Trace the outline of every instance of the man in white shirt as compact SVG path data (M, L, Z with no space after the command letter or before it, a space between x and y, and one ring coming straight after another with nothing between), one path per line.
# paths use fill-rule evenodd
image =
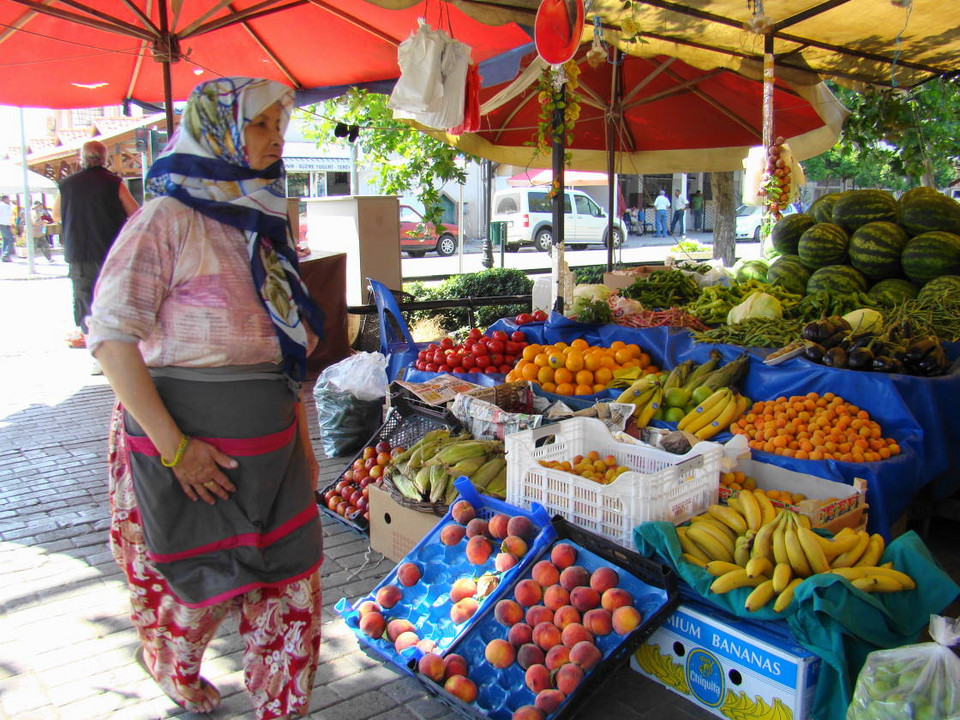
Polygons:
M675 191L673 202L673 215L670 227L670 234L674 236L676 227L679 223L680 234L681 236L685 235L685 224L684 219L687 203L685 199L681 197L680 189Z
M2 251L0 251L0 255L2 255L2 262L13 262L12 257L14 250L14 236L12 230L12 209L10 197L5 194L0 197L0 236L2 236Z
M668 210L670 207L670 201L666 196L665 190L660 189L658 197L654 200L655 214L655 237L668 237L667 226Z

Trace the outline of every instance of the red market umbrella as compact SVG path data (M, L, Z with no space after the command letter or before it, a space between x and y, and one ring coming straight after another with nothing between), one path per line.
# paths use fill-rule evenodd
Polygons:
M544 185L550 185L553 180L552 171L545 169L540 170L527 170L510 177L507 181L508 185L516 187ZM607 173L579 171L569 171L564 174L564 182L566 186L608 186L608 178Z

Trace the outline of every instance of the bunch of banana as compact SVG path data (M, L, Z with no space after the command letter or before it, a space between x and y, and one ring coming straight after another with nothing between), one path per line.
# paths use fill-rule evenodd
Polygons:
M678 423L678 429L691 433L701 440L707 440L725 429L745 412L749 405L749 400L737 392L727 387L721 387L715 391L705 400L684 416Z
M453 482L461 476L467 476L477 489L487 494L501 498L506 497L506 463L502 441L476 441L469 434L451 435L447 429L438 429L428 433L414 445L392 459L385 472L385 478L389 479L403 496L415 501L450 502L458 495Z
M633 403L636 408L632 416L636 422L638 429L646 427L660 408L662 401L664 389L663 387L664 381L660 375L648 373L632 384L618 396L616 403Z

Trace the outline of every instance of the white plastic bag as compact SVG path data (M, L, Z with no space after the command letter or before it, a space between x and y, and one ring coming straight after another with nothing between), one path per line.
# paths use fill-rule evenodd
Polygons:
M869 654L858 678L853 699L846 716L847 720L957 720L960 716L960 661L949 647L960 644L960 621L931 614L929 628L933 642L905 646L889 650L875 651Z
M346 392L363 401L370 401L385 397L389 385L386 372L387 361L383 354L376 352L359 352L325 369L318 378L317 386L333 391Z

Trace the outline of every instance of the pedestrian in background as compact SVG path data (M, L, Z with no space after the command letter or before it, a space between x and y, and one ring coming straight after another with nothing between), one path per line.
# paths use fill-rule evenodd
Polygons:
M704 228L704 197L701 190L697 190L690 199L690 205L693 215L693 222L694 230L698 232L702 232Z
M674 236L677 225L679 225L679 233L682 237L685 233L685 229L684 216L687 205L687 201L681 197L681 193L679 189L675 191L672 205L673 209L673 214L670 226L670 234Z
M49 240L46 234L46 228L49 223L52 222L52 218L40 200L34 202L32 211L30 215L31 227L35 250L41 252L48 262L52 262L52 258Z
M11 201L9 195L3 194L0 198L0 236L2 236L2 262L12 262L15 244L13 229L13 210Z
M657 197L654 202L655 212L655 237L668 237L667 225L668 219L668 211L670 207L670 201L666 196L665 190L661 189Z

